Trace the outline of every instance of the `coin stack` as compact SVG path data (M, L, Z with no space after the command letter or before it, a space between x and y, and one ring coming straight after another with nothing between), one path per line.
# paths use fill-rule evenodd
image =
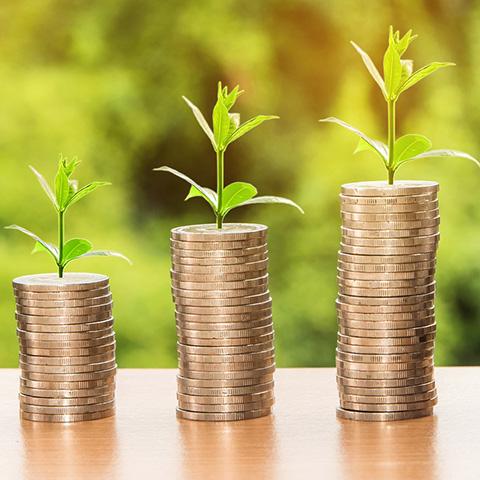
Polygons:
M268 253L266 236L267 226L251 224L227 224L220 230L214 225L209 224L174 228L171 233L172 277L172 292L175 305L178 342L177 346L179 366L177 397L178 401L177 416L188 420L226 421L256 418L270 414L274 402L273 389L273 376L275 368L273 323L267 271Z
M339 325L336 360L340 407L336 410L339 417L356 420L377 421L408 419L431 415L437 399L434 377L434 348L436 328L434 310L436 252L439 238L438 184L433 182L398 181L393 186L382 182L366 182L343 185L341 194L342 236L338 264L338 284L337 313Z
M54 274L44 274L24 276L15 279L13 283L16 305L17 332L20 349L20 415L23 419L47 422L73 422L103 418L114 415L115 376L115 335L113 330L112 303L108 277L102 275L82 273L66 273L62 279Z

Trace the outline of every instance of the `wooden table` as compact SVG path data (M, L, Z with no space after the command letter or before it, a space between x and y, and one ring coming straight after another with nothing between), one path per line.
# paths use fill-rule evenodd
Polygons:
M250 479L308 479L431 480L436 479L459 480L480 478L480 368L437 368L439 403L434 417L415 420L380 424L339 420L334 416L337 402L334 369L284 369L277 372L276 381L277 402L273 416L237 423L202 423L177 420L175 416L175 370L120 370L118 375L117 414L115 418L69 425L19 422L17 399L18 372L14 370L0 370L1 397L0 464L0 478L10 480L22 478L39 480L62 479L101 480L112 479Z

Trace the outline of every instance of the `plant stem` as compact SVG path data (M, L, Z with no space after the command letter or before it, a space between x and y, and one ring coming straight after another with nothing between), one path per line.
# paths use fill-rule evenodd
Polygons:
M58 238L59 250L58 269L59 277L62 278L63 276L63 272L64 268L62 264L63 262L64 239L65 228L64 225L64 211L58 211Z
M217 228L220 229L222 228L223 217L221 213L222 212L223 204L224 177L224 152L225 151L221 150L217 152L217 196L218 200L216 216L217 218Z
M394 171L393 167L394 157L395 133L395 100L387 100L388 108L388 143L389 153L387 169L388 171L388 182L391 186L394 182Z

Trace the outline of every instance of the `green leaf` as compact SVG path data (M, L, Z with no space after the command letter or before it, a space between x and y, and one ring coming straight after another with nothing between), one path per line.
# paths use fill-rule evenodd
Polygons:
M386 162L388 161L388 147L383 142L376 140L372 139L354 127L341 120L334 117L330 117L318 120L321 122L326 122L333 123L337 124L350 131L354 133L366 142L371 148L374 151ZM364 151L367 148L363 148Z
M111 182L95 181L86 185L80 189L70 197L66 205L65 204L65 209L77 202L84 197L88 195L97 189L104 186L111 185Z
M260 197L255 197L240 204L233 208L250 205L257 204L282 204L291 206L299 210L303 215L305 211L297 204L291 200L283 197L275 196L258 196Z
M390 31L389 45L384 56L383 64L385 87L387 94L388 99L394 99L401 81L402 67L400 60L400 56L396 48L391 28Z
M356 50L360 55L367 69L375 81L379 86L385 98L387 97L387 94L384 81L380 74L375 65L367 53L360 48L355 42L351 41L351 43Z
M78 157L74 157L73 159L69 161L69 160L65 158L61 159L63 160L64 170L68 178L69 177L70 177L75 169L79 164L81 162L76 158Z
M259 115L248 120L239 126L227 139L225 143L225 147L229 145L236 140L247 133L260 125L266 121L280 118L278 116L266 115Z
M197 188L196 186L192 185L184 201L186 201L192 198L199 197L204 198L209 204L213 203L215 206L214 211L216 211L218 203L217 193L211 189L206 187L202 187L202 191Z
M416 134L407 134L397 139L394 148L394 158L393 162L394 168L411 158L424 152L431 148L432 144L428 138L422 135Z
M401 57L415 38L417 38L417 35L412 35L412 30L410 30L400 39L398 34L398 36L396 42L396 49Z
M357 146L353 152L354 155L361 152L368 151L372 152L379 156L383 163L386 165L386 159L380 154L378 150L361 138L360 138L358 143ZM383 148L385 148L387 153L388 153L388 149L387 145L383 145Z
M31 252L31 254L34 254L44 252L50 253L49 250L40 243L37 241L36 243L35 241L34 247Z
M467 153L459 151L447 149L441 149L439 150L432 150L422 153L410 158L409 160L413 160L429 158L451 157L462 158L467 159L473 162L480 167L480 161L474 157Z
M254 197L257 193L257 189L251 184L244 182L234 182L225 187L223 191L223 206L221 214L226 215L231 209L244 202Z
M213 110L213 129L215 142L217 146L218 151L223 151L226 145L226 140L229 134L230 127L230 123L231 123L228 110L224 102L223 94L221 88L221 84L219 81L218 90L218 98Z
M48 197L55 207L57 210L59 207L55 195L51 189L48 183L42 175L32 166L30 166L30 168L36 176L41 186Z
M69 191L70 193L68 177L65 171L64 165L62 159L59 163L58 170L55 179L55 189L56 199L60 210L63 211L66 205L69 198Z
M24 228L17 225L11 225L4 227L7 229L17 230L23 233L42 245L48 252L52 255L56 262L58 262L58 248L55 246L43 240L38 236L30 231Z
M228 111L229 110L230 112L230 110L236 102L237 98L244 92L239 90L239 86L237 85L231 92L225 95L224 96L224 103ZM225 87L225 94L227 91L227 87Z
M128 262L131 266L133 264L131 260L129 258L122 254L118 252L106 250L92 250L76 258L80 258L96 256L109 256L121 258Z
M88 240L84 239L75 238L71 239L65 243L63 251L62 266L66 266L70 262L75 259L83 255L92 249L92 244Z
M453 66L456 64L449 62L433 62L421 68L415 72L401 84L399 88L398 93L402 93L420 81L433 73L438 70L449 66Z
M215 151L217 147L214 137L214 135L209 125L199 108L192 103L187 97L183 96L184 100L191 109L198 123L201 127L207 136L210 140Z
M209 191L209 189L202 187L193 180L184 174L174 169L167 166L161 166L163 167L154 168L153 171L162 171L170 173L180 178L196 188L203 195L201 195L210 205L215 212L217 207L216 202Z

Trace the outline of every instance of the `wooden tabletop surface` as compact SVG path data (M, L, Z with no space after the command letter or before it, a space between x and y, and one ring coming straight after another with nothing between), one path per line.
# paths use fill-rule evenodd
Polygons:
M61 480L154 479L222 480L227 479L302 479L431 480L436 479L459 480L480 478L480 368L438 368L436 374L439 393L439 403L434 417L391 423L364 423L340 420L334 416L337 402L334 369L280 369L276 375L276 405L272 417L233 423L203 423L177 420L175 416L175 370L119 370L116 417L108 419L69 425L36 423L19 420L17 400L18 374L17 370L0 370L1 405L0 454L0 478L9 479Z

